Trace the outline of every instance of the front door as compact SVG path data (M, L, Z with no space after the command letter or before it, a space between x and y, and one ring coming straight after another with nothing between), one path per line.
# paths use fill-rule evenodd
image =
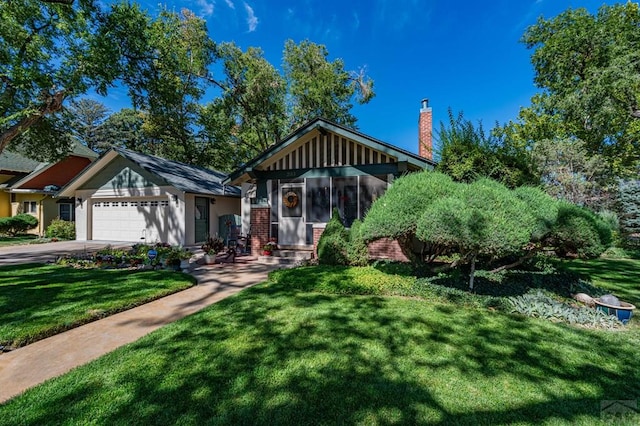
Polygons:
M195 197L195 242L197 243L205 241L209 235L209 199L202 197Z
M306 208L305 204L306 198L304 192L304 183L283 183L279 189L279 228L278 242L280 245L291 246L306 245L306 229L305 214Z

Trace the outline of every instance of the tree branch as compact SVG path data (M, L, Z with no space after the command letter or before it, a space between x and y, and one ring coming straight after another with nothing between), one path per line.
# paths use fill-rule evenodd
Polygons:
M52 95L48 94L44 102L37 111L23 118L15 124L0 133L0 154L8 146L10 142L30 127L34 125L45 116L56 112L62 110L62 104L67 94L67 90L61 90Z
M39 0L44 3L58 4L71 5L73 4L75 0Z

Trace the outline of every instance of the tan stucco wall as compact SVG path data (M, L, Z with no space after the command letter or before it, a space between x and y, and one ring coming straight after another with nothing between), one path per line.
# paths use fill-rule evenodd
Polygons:
M1 193L0 191L0 217L7 217L11 216L11 209L10 194L7 192L2 191Z
M33 214L38 220L38 225L35 229L28 231L28 233L42 236L52 220L58 217L58 206L55 200L48 196L41 194L25 194L15 193L15 202L11 203L11 216L23 213L23 203L26 201L37 201L37 211Z

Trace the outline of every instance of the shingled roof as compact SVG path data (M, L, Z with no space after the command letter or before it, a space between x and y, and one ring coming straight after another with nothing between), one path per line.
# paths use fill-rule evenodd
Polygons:
M0 155L0 172L4 171L20 173L29 173L35 170L41 163L37 161L28 158L16 153L10 151L4 150Z
M203 195L225 196L240 197L240 191L238 187L222 184L228 176L221 172L187 164L133 151L123 148L112 148L90 165L72 181L59 191L58 196L72 196L73 192L91 177L95 171L100 170L118 156L122 157L134 163L145 170L161 178L167 185L172 186L184 192Z
M155 156L136 152L122 148L114 148L118 153L146 170L159 176L169 184L185 192L191 193L217 195L236 196L240 196L240 189L234 186L227 186L222 183L228 176L221 172L170 160Z

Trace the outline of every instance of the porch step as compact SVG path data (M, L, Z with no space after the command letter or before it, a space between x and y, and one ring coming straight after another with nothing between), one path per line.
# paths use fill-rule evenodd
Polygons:
M265 256L261 255L257 257L261 263L290 265L300 261L312 259L313 255L313 250L275 250L271 256Z

